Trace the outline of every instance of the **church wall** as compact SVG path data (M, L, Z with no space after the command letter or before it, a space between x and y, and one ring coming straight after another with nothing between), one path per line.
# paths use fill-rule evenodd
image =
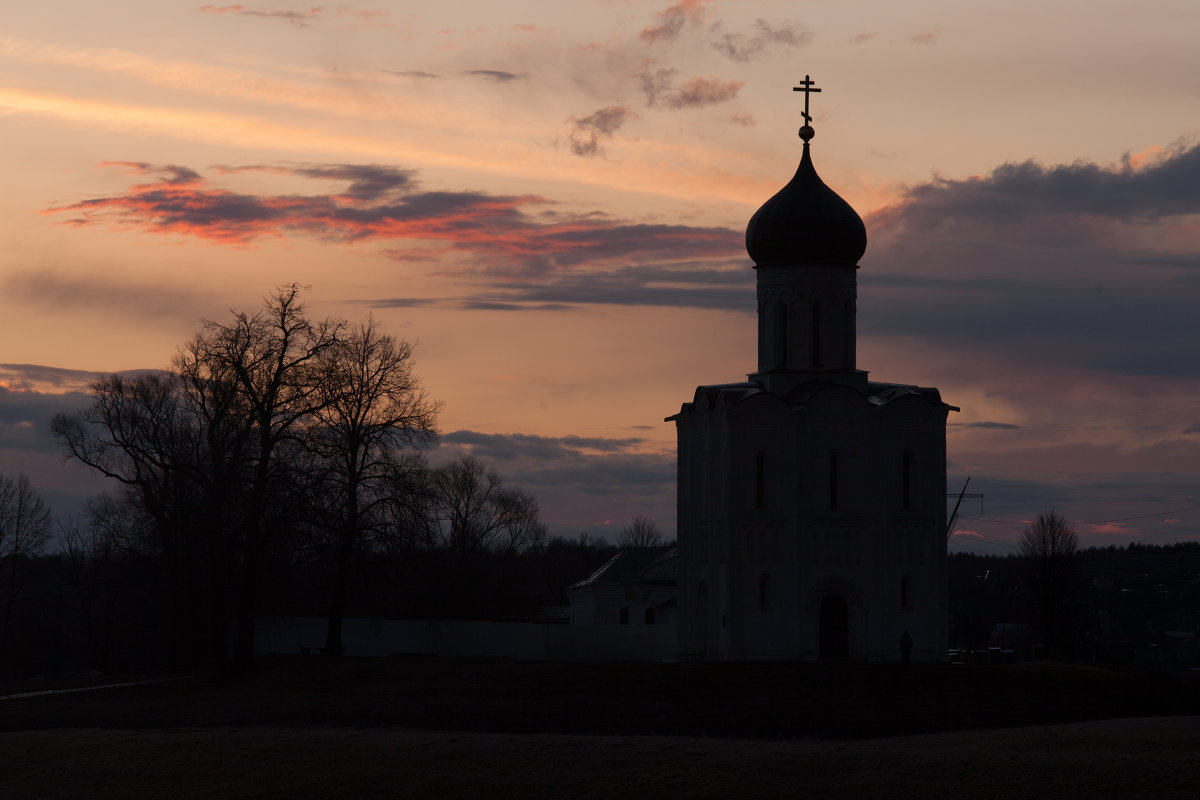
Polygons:
M815 395L804 408L793 408L767 393L752 396L739 405L686 414L680 418L680 615L692 622L681 627L681 652L707 652L708 658L798 658L814 660L819 656L820 592L837 590L849 601L849 656L857 659L892 660L899 658L899 635L907 629L914 639L914 659L945 659L944 407L913 396L878 407L846 387L831 387ZM697 590L703 581L707 595L707 618L698 619ZM700 449L708 452L701 464L683 462ZM836 488L829 453L838 452Z
M678 417L680 473L678 492L677 536L679 549L678 600L680 624L680 654L698 658L725 649L726 625L721 625L722 617L728 620L729 587L726 574L732 538L728 529L728 512L730 479L726 409L700 409Z

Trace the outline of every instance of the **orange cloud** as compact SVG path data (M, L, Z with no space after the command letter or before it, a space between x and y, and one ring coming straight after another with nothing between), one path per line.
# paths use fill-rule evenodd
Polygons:
M64 224L75 226L111 225L152 233L193 237L224 245L247 246L259 238L300 234L335 242L418 239L473 253L486 268L510 275L541 273L550 268L615 260L639 262L656 259L731 258L741 247L741 231L676 225L638 225L592 216L532 215L534 209L551 205L548 199L533 195L504 196L468 191L418 191L412 171L381 165L258 166L223 168L222 172L265 171L344 184L340 191L310 194L264 195L244 194L212 186L198 173L184 166L123 162L108 164L151 179L131 186L127 192L46 209L43 214L74 214Z
M1121 167L1131 169L1136 171L1144 168L1157 166L1172 156L1172 152L1158 145L1150 145L1138 153L1125 155L1122 161Z

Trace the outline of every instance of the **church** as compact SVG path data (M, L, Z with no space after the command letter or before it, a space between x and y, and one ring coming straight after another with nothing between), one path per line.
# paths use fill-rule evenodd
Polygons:
M861 217L817 176L809 146L815 134L808 111L809 94L819 91L807 77L796 90L805 92L803 151L794 177L750 218L745 243L757 275L758 367L745 381L698 386L693 399L667 420L676 422L678 447L678 616L681 657L714 660L899 661L944 661L947 655L946 470L946 418L951 410L935 388L873 381L856 364L856 272L868 240Z

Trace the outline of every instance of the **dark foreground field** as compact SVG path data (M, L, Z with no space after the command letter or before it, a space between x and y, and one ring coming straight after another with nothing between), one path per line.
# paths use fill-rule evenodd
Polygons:
M0 701L0 797L55 797L556 796L561 797L658 796L961 796L1198 797L1200 787L1200 680L1179 675L1147 677L1074 667L1037 665L900 667L859 665L537 664L484 660L393 659L328 661L314 657L264 660L255 674L238 678L206 676L123 688ZM4 688L23 691L54 687L46 682Z

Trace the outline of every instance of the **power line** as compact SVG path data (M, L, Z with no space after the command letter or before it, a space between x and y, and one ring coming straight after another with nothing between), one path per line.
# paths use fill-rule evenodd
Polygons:
M1183 513L1191 511L1200 510L1200 504L1187 507L1155 512L1141 515L1101 520L1079 521L1067 521L1068 525L1097 525L1153 518L1166 515ZM1023 521L1003 520L981 515L973 518L1010 526L1025 526L1031 524L1031 521Z

